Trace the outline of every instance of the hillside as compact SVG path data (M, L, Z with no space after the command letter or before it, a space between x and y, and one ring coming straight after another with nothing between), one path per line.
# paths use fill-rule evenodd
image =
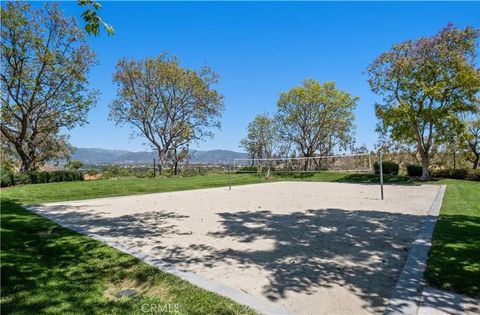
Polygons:
M138 164L151 163L156 156L156 152L146 152L148 151L135 152L124 150L111 150L96 148L78 148L71 157L75 160L80 160L87 164ZM192 152L192 157L189 163L220 164L225 164L232 159L246 158L249 156L245 153L226 150L211 150L205 151L200 150Z

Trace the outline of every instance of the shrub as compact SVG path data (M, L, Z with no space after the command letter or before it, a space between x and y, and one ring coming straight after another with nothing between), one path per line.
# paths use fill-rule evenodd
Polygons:
M3 187L12 185L29 184L35 184L56 182L69 181L83 181L84 177L82 173L77 171L71 171L67 170L46 172L47 171L34 171L14 173L11 171L2 168L1 173L1 186Z
M252 165L250 166L245 166L241 167L241 169L236 172L240 172L238 173L246 172L258 172L258 167L254 165L252 167Z
M382 170L384 174L394 175L398 175L399 167L400 166L396 163L391 161L383 161L382 164ZM374 167L375 173L379 174L380 171L379 162L375 162L374 165Z
M462 179L477 181L480 181L480 171L479 169L475 170L463 169L442 169L440 170L436 170L432 171L432 176L434 177L441 178Z
M3 165L0 169L0 187L5 187L10 186L14 184L14 174L13 170L7 167L3 167Z
M415 177L419 177L421 176L423 172L423 168L421 165L415 164L409 164L405 167L407 168L407 172L408 176Z
M86 174L91 175L91 176L99 174L99 171L95 169L88 169L86 172Z
M469 171L466 169L453 169L455 170L451 170L451 178L458 179L466 179L468 177Z
M467 178L465 179L476 181L480 181L480 167L479 169L473 170L470 171Z
M201 167L197 167L191 166L193 167L187 167L181 171L181 175L185 177L189 177L203 175L207 175L208 171L208 169L200 166Z
M31 182L30 175L27 173L24 172L14 173L14 183L15 185L30 184Z

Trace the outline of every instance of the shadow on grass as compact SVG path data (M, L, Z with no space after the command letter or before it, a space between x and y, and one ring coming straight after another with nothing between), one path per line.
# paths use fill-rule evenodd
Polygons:
M305 179L314 177L314 173L310 172L272 172L272 176L276 178L287 179Z
M378 185L380 181L380 178L378 174L367 174L355 173L353 174L349 174L335 180L335 182L350 183L373 184ZM408 177L404 176L396 175L384 175L384 184L407 185L418 185L417 183Z
M252 314L251 310L209 292L197 288L175 276L160 271L141 262L132 256L123 253L90 238L71 231L26 210L13 200L1 199L1 300L0 307L3 314L143 314L141 306L147 303L157 305L160 309L161 305L179 305L181 314L211 314L215 313L230 314ZM118 289L123 281L128 281L144 289L151 289L154 294L142 293L132 298L113 299L106 296L106 289ZM125 233L134 233L136 229L128 229Z
M426 275L429 282L433 286L448 290L465 294L473 297L480 298L480 283L479 279L480 273L480 217L460 215L441 215L437 223L434 235L434 239L430 253L428 267Z
M2 263L1 268L1 309L3 314L37 314L45 312L58 313L73 311L93 314L101 307L115 309L112 301L96 298L103 295L99 281L103 281L109 274L118 272L122 269L131 266L135 261L134 257L125 256L121 257L101 244L86 237L78 235L27 211L13 200L6 200L2 198L1 205L2 214L1 232ZM125 310L133 310L126 304L121 306Z

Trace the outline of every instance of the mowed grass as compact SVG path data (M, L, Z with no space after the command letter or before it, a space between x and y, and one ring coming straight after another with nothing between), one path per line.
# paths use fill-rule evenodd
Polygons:
M254 311L217 295L194 286L178 278L151 267L132 257L87 237L63 228L22 208L20 204L95 198L214 187L228 187L228 176L219 175L178 178L101 180L85 182L57 183L13 187L1 191L2 206L1 217L1 286L1 307L3 312L16 314L49 313L53 314L76 313L116 314L135 313L142 314L144 305L162 310L176 308L178 314L250 314ZM478 296L479 256L479 199L480 183L448 180L435 182L449 184L436 232L427 275L431 284L443 288L455 290L473 296ZM313 174L275 174L269 179L252 174L234 174L231 183L235 185L284 180L346 182L378 184L378 175L324 172ZM132 298L115 298L115 292L130 287L137 289L139 294ZM416 184L408 178L399 176L385 176L385 183Z
M142 194L219 187L228 187L229 181L227 173L211 175L187 177L169 178L126 178L103 180L72 182L65 182L19 186L8 188L2 190L2 197L15 200L21 203L48 202L87 199L106 197ZM355 183L378 184L378 176L373 174L357 174L333 172L321 172L319 173L285 173L273 174L271 178L249 173L245 174L232 174L231 179L232 185L239 185L288 180L335 182L350 182ZM385 183L408 184L414 184L409 178L401 176L393 176L385 175Z
M70 182L63 182L43 184L29 185L7 188L2 190L2 197L17 200L22 203L63 201L118 196L185 190L219 187L227 187L229 182L227 174L216 174L216 175L170 178L124 178L103 180ZM232 183L236 185L258 183L266 181L263 177L251 174L234 174L232 177Z
M426 276L429 283L433 286L479 298L480 294L480 182L453 180L440 180L438 184L446 184L447 188L443 202L439 219L437 222L429 258Z

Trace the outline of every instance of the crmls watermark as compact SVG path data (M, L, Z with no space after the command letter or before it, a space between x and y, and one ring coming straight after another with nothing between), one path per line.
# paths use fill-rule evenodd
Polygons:
M146 314L176 314L180 312L180 305L178 304L172 304L168 303L164 304L154 304L146 303L141 305L141 311Z

